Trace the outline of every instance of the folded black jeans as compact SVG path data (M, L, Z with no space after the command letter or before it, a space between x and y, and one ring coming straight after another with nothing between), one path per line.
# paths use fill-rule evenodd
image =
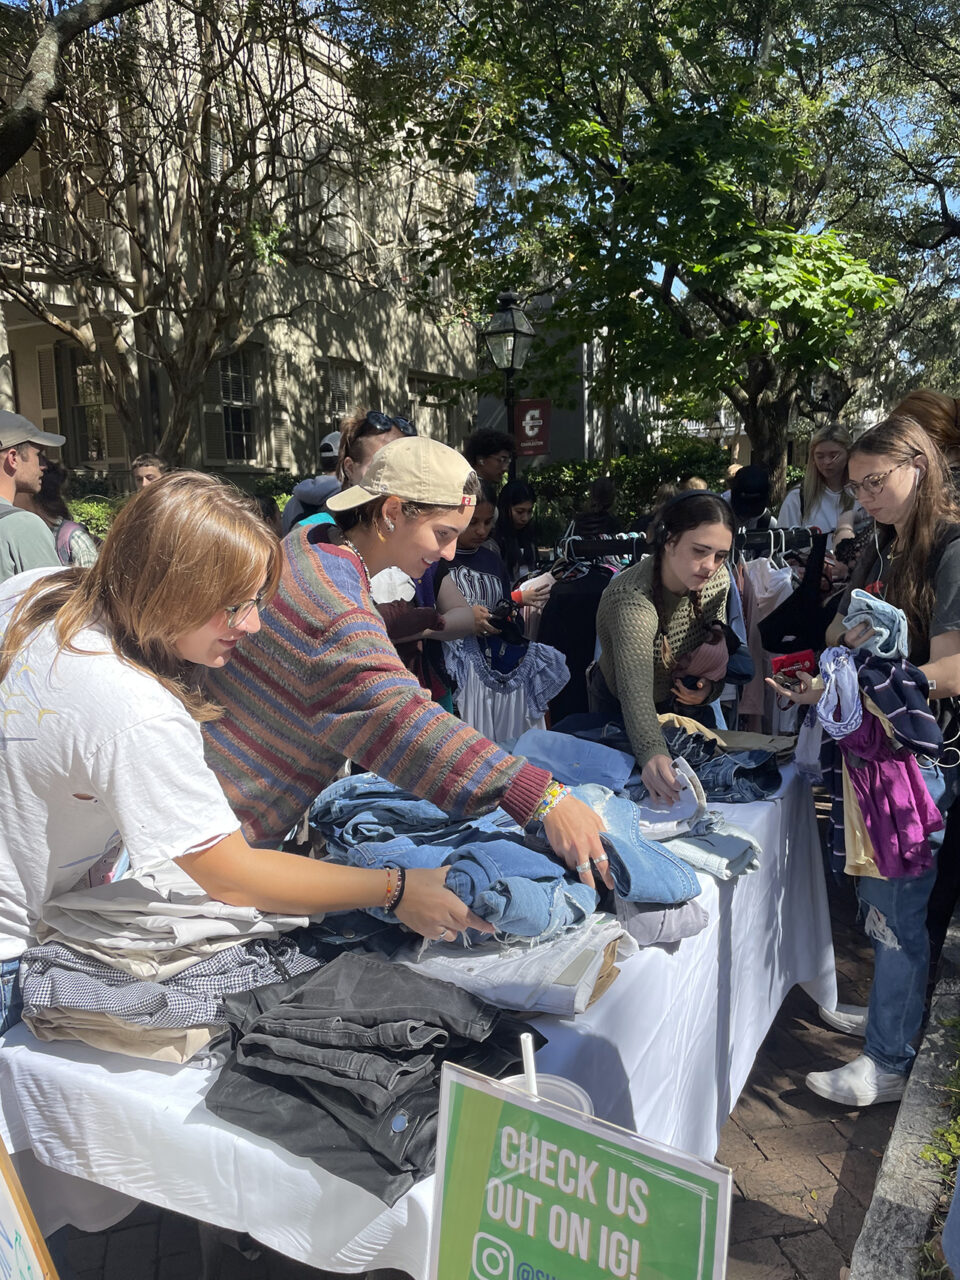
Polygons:
M530 1027L461 989L367 955L349 952L309 975L230 998L226 1003L236 1053L207 1092L206 1104L217 1116L275 1142L366 1188L390 1204L433 1169L439 1105L439 1080L443 1061L452 1061L496 1078L515 1070L520 1061L519 1035ZM419 1075L399 1070L414 1061ZM391 1064L395 1070L394 1087L387 1086ZM346 1043L352 1027L356 1032L356 1045Z

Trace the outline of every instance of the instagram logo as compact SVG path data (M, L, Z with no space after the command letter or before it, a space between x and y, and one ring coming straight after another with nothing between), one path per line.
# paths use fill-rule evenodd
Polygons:
M512 1250L505 1242L484 1232L478 1232L474 1238L471 1280L514 1280L514 1260Z

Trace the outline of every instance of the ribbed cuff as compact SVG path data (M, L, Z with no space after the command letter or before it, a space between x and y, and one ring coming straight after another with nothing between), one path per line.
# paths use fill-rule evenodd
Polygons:
M548 771L525 762L508 787L501 802L501 807L522 827L529 822L544 796L546 788L553 778Z

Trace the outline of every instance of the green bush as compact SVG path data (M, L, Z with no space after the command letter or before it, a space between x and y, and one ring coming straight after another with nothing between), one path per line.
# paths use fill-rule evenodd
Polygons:
M538 494L537 514L539 539L545 544L556 542L574 515L586 507L591 482L609 471L616 484L617 496L615 509L621 522L627 526L640 514L650 509L657 489L663 483L677 483L688 475L700 476L714 489L722 491L727 487L725 472L730 463L728 452L709 441L679 435L666 438L662 444L647 449L639 455L615 457L607 467L601 459L560 462L529 470L526 477Z
M105 537L117 513L123 504L124 499L111 499L101 495L79 498L68 502L68 508L72 519L86 526L91 534L101 539Z
M295 477L288 471L278 472L255 477L249 485L250 491L256 497L274 497L280 505L281 496L290 494L295 485L301 477Z

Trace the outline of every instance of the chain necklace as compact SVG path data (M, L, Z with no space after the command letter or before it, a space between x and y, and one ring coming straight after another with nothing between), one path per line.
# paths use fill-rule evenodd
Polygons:
M357 558L360 562L366 586L369 592L371 588L371 582L369 573L363 557L358 549L351 539L344 537L342 545L348 548Z

